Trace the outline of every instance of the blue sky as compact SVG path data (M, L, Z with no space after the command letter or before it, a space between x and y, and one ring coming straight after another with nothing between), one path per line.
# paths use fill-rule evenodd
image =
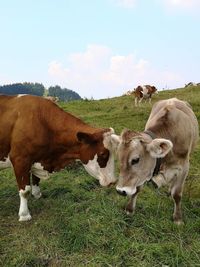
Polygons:
M84 97L97 99L118 96L140 84L154 84L159 90L171 88L183 87L186 82L200 82L200 0L60 0L0 0L0 85L18 82L41 82L47 88L52 85L59 85L64 88L72 89Z

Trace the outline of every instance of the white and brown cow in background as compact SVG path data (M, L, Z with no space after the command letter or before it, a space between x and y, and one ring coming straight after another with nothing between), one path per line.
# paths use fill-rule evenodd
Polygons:
M188 82L190 83L185 84L185 88L189 87L193 87L198 85L199 84L192 82Z
M54 96L44 96L44 98L49 100L55 103L58 103L59 99L58 97Z
M173 216L174 222L178 224L182 223L181 201L184 183L189 171L189 160L190 154L194 149L199 137L198 123L196 117L188 103L174 98L166 100L162 100L156 103L153 107L150 115L143 132L137 132L128 130L122 131L121 138L113 135L112 140L119 147L117 152L120 163L120 175L117 190L121 195L129 195L131 198L126 208L128 212L133 212L135 209L137 195L144 183L152 179L158 187L168 185L175 205Z
M99 180L100 184L105 186L116 181L114 173L114 160L111 143L111 136L114 132L113 129L95 128L85 123L71 114L66 112L54 103L41 97L26 95L11 96L1 95L0 98L0 169L4 169L13 166L19 190L20 201L19 216L19 221L26 221L32 219L28 207L28 196L32 193L38 199L41 195L39 184L40 179L46 179L52 171L58 171L67 165L77 160L81 161L88 172L93 176ZM30 179L32 173L32 186Z
M142 86L140 85L134 89L133 93L135 96L135 106L136 106L141 103L143 99L145 100L149 99L149 103L151 102L151 98L154 93L157 93L157 90L155 86L148 85L144 85Z

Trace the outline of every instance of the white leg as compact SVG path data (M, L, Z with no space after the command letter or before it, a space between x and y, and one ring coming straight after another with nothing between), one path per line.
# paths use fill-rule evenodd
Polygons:
M135 106L137 106L138 102L138 100L136 96L135 98Z
M20 200L19 217L19 221L27 221L31 219L31 216L28 209L28 197L31 191L31 186L29 185L27 185L23 191L22 188L19 192Z
M32 185L32 195L37 199L39 199L42 195L41 190L40 192L40 187L37 185Z
M142 101L143 99L143 96L139 101L139 106Z

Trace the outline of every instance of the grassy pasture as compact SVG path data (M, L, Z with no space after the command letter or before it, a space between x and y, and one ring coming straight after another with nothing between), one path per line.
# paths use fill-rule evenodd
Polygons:
M95 179L89 176L79 163L53 175L49 180L41 182L42 198L36 201L32 196L29 200L29 206L32 216L32 221L23 223L18 222L19 199L15 179L11 170L5 170L0 172L0 266L17 266L22 267L49 266L92 266L109 266L162 267L171 266L190 267L200 266L200 172L199 168L200 156L200 143L191 158L191 165L189 175L185 187L182 204L185 224L179 227L173 224L171 219L173 208L173 203L166 193L166 188L158 191L146 186L138 198L135 216L131 217L125 214L123 208L128 200L116 194L114 187L108 188L102 188ZM96 101L79 101L60 104L63 109L76 115L91 124L100 127L113 127L118 134L125 128L143 130L152 106L145 102L140 108L135 108L133 98L129 96L115 98ZM200 86L192 88L163 91L153 97L153 102L172 97L177 97L190 103L199 121L200 121Z

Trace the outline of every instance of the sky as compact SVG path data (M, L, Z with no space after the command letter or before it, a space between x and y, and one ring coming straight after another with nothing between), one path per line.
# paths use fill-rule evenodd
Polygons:
M149 84L154 85L160 90L183 87L188 82L200 82L200 0L0 0L0 85L22 82L40 82L47 88L56 85L76 91L83 98L101 99L119 96L139 85Z

